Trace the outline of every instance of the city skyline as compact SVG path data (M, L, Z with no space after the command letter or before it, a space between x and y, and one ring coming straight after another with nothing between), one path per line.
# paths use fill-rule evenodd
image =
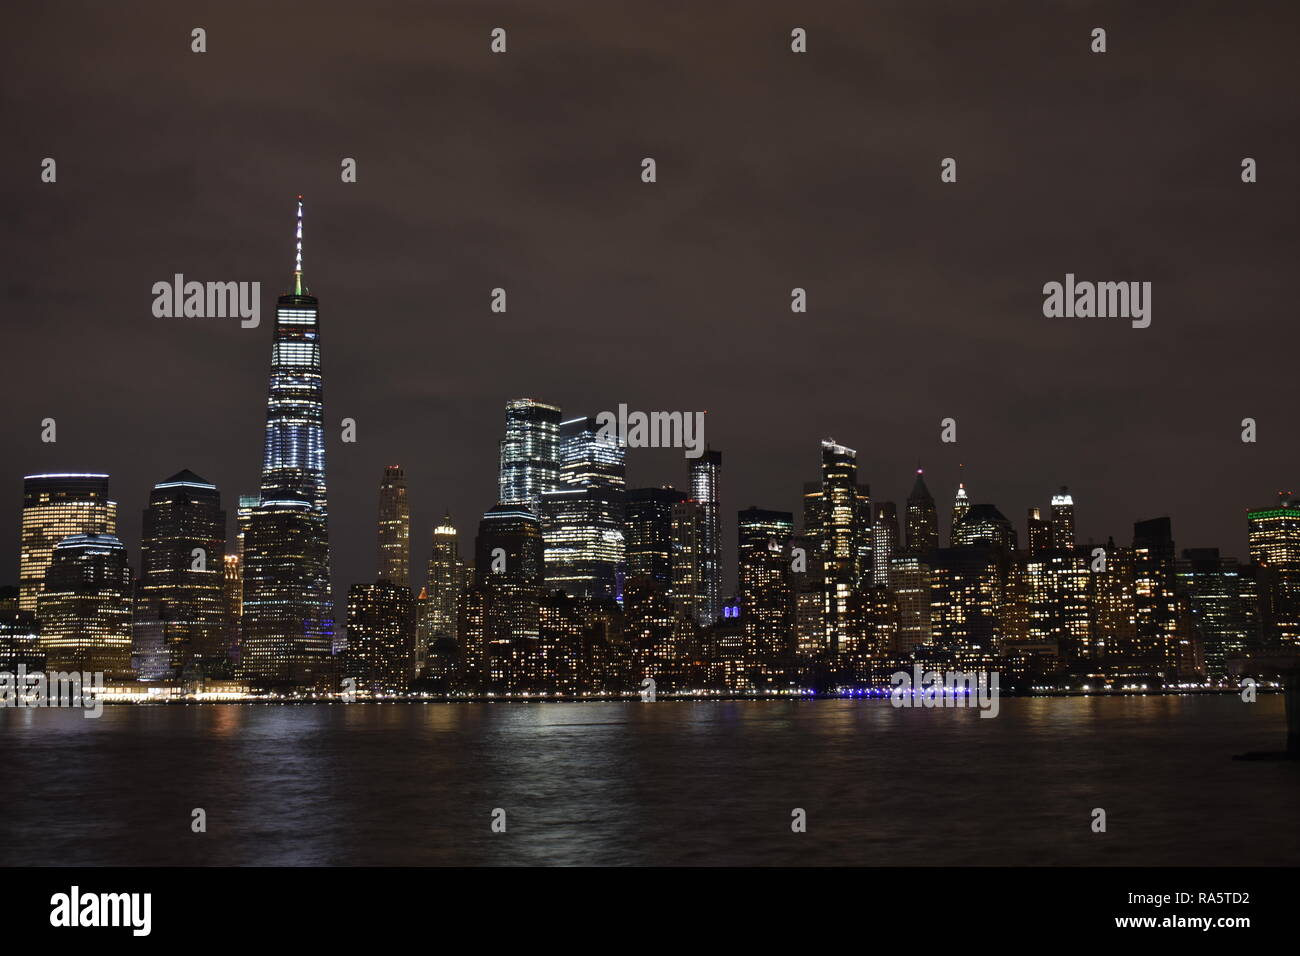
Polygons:
M311 199L313 289L326 299L325 402L333 499L372 501L375 468L400 461L411 480L414 546L447 510L462 526L489 507L503 403L526 394L579 415L617 406L709 410L707 440L728 455L725 508L798 509L799 483L816 478L816 441L830 436L855 448L875 499L903 502L916 464L924 465L945 520L960 463L977 499L997 502L1013 521L1063 483L1079 496L1079 535L1100 540L1145 515L1174 514L1180 539L1244 554L1244 508L1295 486L1289 384L1285 285L1296 250L1287 221L1296 199L1295 123L1271 93L1289 81L1288 12L1241 11L1231 48L1251 50L1251 70L1202 71L1181 44L1221 47L1210 16L1171 23L1154 10L1111 11L1112 50L1091 55L1084 24L1059 11L1030 11L1014 31L957 5L920 32L900 10L747 8L740 18L715 9L646 30L614 11L586 5L544 19L501 8L515 42L505 57L488 52L488 18L466 9L394 12L391 23L357 23L351 10L322 3L308 23L271 8L252 32L234 14L212 13L207 54L188 51L190 24L178 11L119 30L106 11L86 11L87 29L71 37L43 10L22 11L25 53L0 64L22 147L0 157L0 193L16 224L0 240L11 278L0 288L11 345L0 358L6 405L0 439L12 476L71 468L109 472L125 513L141 510L154 483L187 467L224 489L228 509L261 478L247 435L263 425L263 409L243 397L265 389L265 332L232 321L153 318L148 287L179 272L201 280L261 280L265 318L284 282L284 199L301 192ZM1153 280L1156 311L1152 326L1042 316L1041 286L1067 274ZM335 584L368 579L373 558L370 516L359 508L331 515ZM633 485L685 484L680 456L641 449L628 462ZM138 63L151 63L166 132L138 110ZM375 59L377 90L358 91L350 78L358 57ZM309 36L314 57L291 62L276 37ZM376 95L432 122L376 119ZM1196 101L1195 122L1166 110L1152 123L1153 103ZM792 19L809 29L810 55L788 53ZM59 160L58 183L40 183L38 163L46 154ZM1259 182L1240 182L1241 155L1259 159ZM0 541L17 534L16 511L0 508ZM358 444L338 443L341 418L357 419ZM942 418L958 420L958 443L939 443ZM793 316L788 293L806 288L809 312ZM640 182L639 162L658 158L658 183ZM957 183L939 181L940 160L958 158ZM1257 444L1239 441L1241 419L1259 421ZM491 313L490 291L508 290L509 312ZM59 422L57 445L39 441L44 418ZM2 550L0 580L14 580L16 556ZM23 66L36 58L65 66L39 76ZM345 156L358 162L357 182L339 182ZM735 554L735 525L722 523L725 553ZM127 522L123 542L138 555L138 528ZM927 55L911 56L892 36L910 37Z

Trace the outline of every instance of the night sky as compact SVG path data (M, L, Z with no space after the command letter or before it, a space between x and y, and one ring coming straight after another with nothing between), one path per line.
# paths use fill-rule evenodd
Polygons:
M44 470L107 470L131 558L138 563L140 514L152 484L188 467L220 486L232 533L237 495L258 489L275 296L290 283L295 195L306 196L306 281L321 307L335 595L375 575L376 490L385 464L405 465L412 503L413 583L423 583L432 524L449 507L469 552L479 515L493 504L505 401L525 395L561 405L568 417L611 409L708 411L706 439L723 453L723 510L731 580L736 510L752 505L798 511L802 482L818 479L820 438L854 446L875 499L902 501L923 464L945 528L960 461L973 502L994 502L1025 536L1024 511L1069 484L1081 537L1130 543L1133 520L1171 514L1176 542L1246 556L1245 511L1300 483L1296 445L1297 7L1294 3L553 3L35 4L7 10L0 34L0 282L5 346L1 353L0 582L16 582L22 474ZM1082 279L1153 282L1153 325L1141 331L1122 319L1045 319L1041 287L1070 272ZM237 319L155 319L150 287L179 271L192 280L262 281L262 327L242 330ZM627 458L630 486L686 482L681 453L633 450ZM508 54L489 53L489 30L507 28ZM808 289L809 313L790 313L793 286ZM488 311L494 286L508 289L508 314ZM808 29L808 54L789 52L794 26ZM357 444L338 440L342 417L358 420ZM958 183L940 183L942 158L958 159ZM1109 52L1090 53L1090 31L1106 27ZM939 421L957 419L958 443L941 444ZM1245 156L1259 161L1259 183L1240 182ZM1258 444L1239 440L1245 416L1258 419ZM340 182L342 158L358 160L358 183ZM658 183L640 182L644 156L658 160ZM190 52L193 27L207 29L208 53ZM40 442L43 418L57 419L58 443ZM45 156L57 159L57 184L39 181Z

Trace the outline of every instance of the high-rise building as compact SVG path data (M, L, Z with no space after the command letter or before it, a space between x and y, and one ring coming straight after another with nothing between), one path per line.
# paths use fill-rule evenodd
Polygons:
M422 622L422 637L426 647L439 640L457 638L457 607L459 598L467 583L464 564L459 556L457 531L448 512L440 524L433 529L431 553L427 567L426 606L425 616Z
M958 525L968 512L971 506L969 498L963 482L959 482L952 508L949 535L950 546L958 544L956 540L956 530Z
M695 498L687 498L672 505L672 603L676 613L702 626L713 623L703 608L707 601L704 562L707 532L704 508Z
M888 586L891 560L901 551L900 527L895 502L882 502L876 505L874 521L872 526L873 538L873 555L872 584L876 586Z
M155 485L143 515L140 572L135 591L132 633L134 669L142 680L163 680L210 676L229 676L229 621L224 579L225 515L216 486L186 469Z
M1293 499L1288 495L1282 495L1278 506L1250 510L1247 515L1250 554L1254 562L1268 571L1263 575L1261 600L1270 608L1270 619L1266 623L1265 639L1268 645L1290 647L1300 645L1300 499Z
M40 622L40 647L51 671L100 672L111 678L125 678L131 674L131 573L125 548L114 534L100 533L70 535L56 545L37 603L37 616Z
M0 672L15 673L20 666L25 666L29 673L45 670L45 658L40 648L39 625L34 612L21 610L19 606L19 589L14 586L0 587Z
M789 575L794 518L790 512L772 511L752 507L738 513L738 562L742 624L747 657L761 686L784 683L792 676L795 655L794 606Z
M998 547L1009 552L1017 549L1017 536L1014 527L1006 517L992 504L981 504L970 507L960 521L952 527L951 536L954 547L980 544Z
M1134 523L1133 549L1135 626L1136 640L1135 657L1148 665L1153 675L1170 679L1176 676L1180 642L1185 636L1179 633L1178 622L1179 615L1176 585L1176 560L1170 518L1162 517Z
M349 590L347 616L347 649L344 657L343 676L356 679L356 690L372 694L400 693L407 690L414 670L414 620L410 587L382 579L374 584L355 584Z
M54 547L65 538L76 534L116 533L116 502L108 500L108 475L91 473L49 473L25 476L24 481L24 497L20 536L20 610L35 611L46 571L52 562Z
M401 465L386 466L379 492L378 513L378 572L380 580L386 580L400 586L409 587L410 554L410 523L406 481Z
M1041 509L1037 507L1028 508L1027 525L1028 549L1030 554L1038 555L1053 548L1052 527L1051 521L1041 518Z
M624 523L626 574L628 580L638 577L645 577L661 584L672 584L673 506L686 499L685 492L669 487L631 489L627 494Z
M931 567L927 561L915 554L902 554L890 559L889 587L895 594L898 608L899 620L894 652L904 655L908 654L916 647L929 644L932 638L931 591Z
M1075 548L1074 502L1066 486L1061 486L1060 491L1051 498L1051 515L1053 548L1065 550Z
M822 472L821 502L818 509L821 523L820 555L824 577L826 644L829 655L834 656L857 651L861 635L855 615L853 597L863 579L861 539L868 536L869 524L863 525L863 510L860 504L855 450L829 440L821 442Z
M485 513L479 525L475 551L475 582L463 604L459 630L464 663L473 683L495 692L512 692L529 689L534 679L539 638L539 608L544 582L544 546L539 522L533 513L520 505L499 504Z
M907 501L905 520L906 546L908 553L923 556L939 546L937 516L935 502L924 481L922 469L918 469L915 483Z
M1189 598L1193 622L1204 651L1205 662L1210 675L1221 678L1227 674L1226 660L1243 654L1252 642L1252 618L1248 603L1244 602L1238 562L1231 558L1221 557L1218 548L1184 549L1177 565L1179 587Z
M546 586L550 589L560 589L572 596L613 602L622 598L622 573L625 552L624 529L624 449L615 438L601 435L595 418L579 418L560 423L560 484L556 489L541 494L540 515L545 547Z
M697 609L697 621L702 626L710 626L720 617L722 604L721 525L720 497L721 452L707 449L698 458L690 459L689 472L691 497L700 504L703 524L703 535L699 557L702 580L702 603Z
M296 225L296 256L292 291L278 298L273 339L260 500L248 516L244 547L243 642L241 665L250 680L265 684L306 686L332 681L328 668L336 648L330 577L318 299L305 287L302 256L303 206L299 196Z
M522 506L538 516L542 494L555 490L559 483L559 431L561 410L555 406L524 398L507 402L505 436L500 445L499 500L500 504Z

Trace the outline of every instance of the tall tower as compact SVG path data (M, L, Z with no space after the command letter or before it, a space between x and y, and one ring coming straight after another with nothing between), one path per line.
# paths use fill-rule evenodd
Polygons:
M410 549L410 532L409 509L404 471L400 465L386 466L379 493L378 516L378 577L400 587L409 587Z
M73 534L56 545L36 607L40 625L39 647L45 654L49 671L102 672L109 677L124 678L130 674L131 642L131 575L125 548L114 534Z
M582 417L560 423L560 467L558 487L542 493L539 509L545 546L545 572L547 589L562 589L571 596L613 601L621 599L625 544L623 527L625 498L624 447L613 437L602 436L594 418Z
M1266 637L1269 644L1290 647L1300 646L1300 500L1284 493L1277 506L1249 510L1247 514L1250 556L1256 564L1269 570L1263 576L1264 599L1272 608L1271 620L1266 623Z
M333 608L331 594L324 450L322 381L317 298L308 293L303 274L303 203L299 196L296 223L296 254L292 291L279 297L274 328L260 501L249 513L245 542L242 667L250 678L262 683L304 685L319 682L335 648Z
M780 679L791 669L795 652L794 605L788 572L790 561L790 542L794 528L792 513L751 508L738 513L738 575L746 655L749 665L762 675L764 685Z
M55 547L64 538L77 534L116 533L116 503L108 500L108 475L84 473L49 473L25 476L24 481L24 497L20 536L20 583L19 606L22 611L35 612L46 571L51 564Z
M874 560L872 578L872 585L885 586L889 584L890 561L900 552L900 532L896 504L892 502L880 502L876 507L873 530Z
M555 406L524 398L510 401L506 407L506 433L500 445L499 503L524 507L538 516L542 494L555 489L559 483L559 431L561 410Z
M856 450L828 440L822 442L822 485L820 507L821 531L820 553L824 577L824 606L827 649L832 656L857 650L858 631L852 618L853 597L860 585L861 563L861 539L867 534L863 524L863 510L859 503Z
M441 639L455 639L457 635L457 603L465 584L465 569L458 552L458 532L447 512L440 524L433 529L431 553L427 568L427 588L428 612L425 625L426 645Z
M906 544L909 554L922 555L938 548L939 543L935 502L924 481L922 469L918 468L916 481L908 498L905 520Z
M707 448L700 457L690 460L689 473L692 498L700 504L702 525L699 559L701 577L702 601L697 610L697 620L701 626L710 627L721 613L721 534L720 489L721 453Z
M960 481L955 496L952 509L949 538L950 547L956 545L958 523L966 516L970 509L970 501L964 486L964 481Z
M1052 546L1059 550L1073 549L1075 542L1074 502L1066 486L1061 486L1059 493L1051 498Z
M224 575L225 517L217 487L187 469L155 485L143 516L140 575L135 588L133 631L133 662L141 679L166 679L196 676L226 676L229 631Z

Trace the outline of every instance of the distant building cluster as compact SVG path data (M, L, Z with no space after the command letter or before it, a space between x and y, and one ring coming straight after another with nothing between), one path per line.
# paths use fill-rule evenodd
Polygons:
M385 467L378 492L376 580L348 588L344 623L333 620L317 300L303 284L301 200L292 291L279 298L276 312L260 492L238 498L236 546L227 552L227 522L217 487L186 469L155 485L144 513L138 574L117 535L118 512L104 473L49 473L25 477L18 586L0 590L0 667L100 672L113 680L167 684L232 682L268 691L565 695L630 693L648 677L663 692L785 693L883 687L900 668L997 670L1004 688L1158 687L1270 674L1300 643L1300 498L1248 511L1249 561L1241 563L1210 548L1176 548L1169 517L1138 521L1128 544L1077 542L1073 498L1065 487L1050 498L1050 510L1028 509L1025 542L997 506L973 502L962 480L954 495L945 545L937 507L920 470L906 503L873 502L853 449L830 440L821 442L821 475L803 487L802 514L751 507L737 512L737 591L725 594L722 542L722 456L713 448L687 460L687 487L627 488L624 447L586 415L566 419L557 406L525 398L506 404L496 503L479 519L472 557L463 560L450 515L435 526L420 586L412 578L408 488L401 466Z

